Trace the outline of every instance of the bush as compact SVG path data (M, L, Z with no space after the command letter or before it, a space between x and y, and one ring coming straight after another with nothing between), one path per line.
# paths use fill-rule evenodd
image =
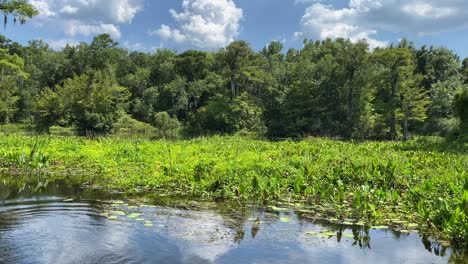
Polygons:
M164 138L178 138L181 125L177 118L174 117L174 118L170 116L167 112L161 112L154 114L154 115L151 121L152 125L157 129L159 137Z

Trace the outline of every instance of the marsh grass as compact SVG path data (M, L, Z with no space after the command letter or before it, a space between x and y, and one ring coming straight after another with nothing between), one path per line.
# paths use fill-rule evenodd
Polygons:
M93 139L78 137L44 136L33 137L13 134L0 136L0 159L1 169L4 174L25 172L67 176L79 175L95 187L135 194L149 192L182 196L193 196L216 199L258 200L269 202L287 199L295 201L299 204L320 205L312 213L345 221L364 222L372 226L410 224L425 232L430 231L463 246L468 240L468 157L466 144L444 145L439 138L425 138L404 143L390 142L346 142L326 139L310 138L300 141L267 142L238 136L212 137L181 141L151 141L146 139L98 137Z

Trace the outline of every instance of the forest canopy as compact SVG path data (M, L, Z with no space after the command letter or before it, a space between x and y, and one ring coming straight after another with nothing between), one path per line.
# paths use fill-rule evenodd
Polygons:
M419 48L405 39L390 47L371 50L365 40L356 43L343 39L317 41L305 40L302 48L285 50L280 42L272 42L259 52L254 51L246 41L235 41L224 48L213 52L190 50L179 52L167 49L159 49L153 53L131 52L123 48L107 34L95 36L91 43L83 43L56 51L40 40L32 40L25 46L0 36L0 123L24 123L34 125L38 131L47 132L51 126L73 127L80 133L111 133L128 126L157 129L168 135L195 136L249 131L264 134L272 138L312 136L325 136L350 139L407 139L413 135L453 135L466 138L467 130L468 59L461 61L457 55L443 47L423 46Z

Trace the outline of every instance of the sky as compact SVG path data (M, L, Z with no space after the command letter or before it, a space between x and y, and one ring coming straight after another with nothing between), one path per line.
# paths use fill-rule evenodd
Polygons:
M405 37L412 41L419 47L423 45L444 46L456 52L462 59L468 56L468 0L462 0L28 0L40 11L40 15L30 20L24 25L8 25L2 34L15 41L26 44L28 40L41 39L55 49L60 49L67 44L74 45L82 41L89 41L97 34L108 33L125 48L146 52L153 52L159 48L167 48L179 51L194 49L213 51L221 48L235 40L247 40L257 52L271 41L281 41L286 48L301 48L304 38L315 40L343 37L355 42L366 38L371 48L386 46Z

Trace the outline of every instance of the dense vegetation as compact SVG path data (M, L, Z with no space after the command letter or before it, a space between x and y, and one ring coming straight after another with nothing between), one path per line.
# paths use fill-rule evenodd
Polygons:
M93 187L122 191L132 194L152 192L161 194L202 196L214 198L268 201L291 198L295 201L314 205L314 210L306 213L328 219L333 218L343 221L368 223L372 225L384 225L401 226L405 229L435 232L462 246L468 241L468 172L468 144L448 144L441 138L425 138L404 143L383 142L370 142L358 143L312 138L297 142L291 141L271 142L248 139L244 137L215 137L173 142L136 139L99 138L93 140L82 137L69 137L49 136L31 137L16 134L0 134L0 166L2 174L12 175L14 183L20 175L47 175L46 179L51 179L55 176L77 178Z
M35 40L24 46L0 36L0 124L19 123L45 133L70 129L82 135L117 133L147 133L156 137L171 138L234 133L265 135L271 138L302 137L304 141L267 142L237 137L217 137L175 142L98 137L94 140L76 137L0 135L0 171L3 182L24 174L44 175L56 177L82 176L91 185L132 193L155 191L224 198L272 200L287 197L317 205L315 213L350 221L374 224L389 224L435 231L464 247L468 239L468 147L464 140L468 139L468 58L461 62L457 55L445 48L423 46L419 49L406 40L386 48L371 50L365 40L355 43L344 39L317 41L305 40L303 48L284 51L281 43L273 42L257 53L245 41L236 41L219 51L211 52L190 50L180 53L166 49L151 53L131 52L120 47L108 34L95 36L93 41L55 51L42 41ZM6 24L10 15L22 22L38 13L23 0L11 0L0 3ZM438 137L406 142L343 142L305 137L310 135L349 139L407 140L414 134L450 136L457 141L445 141ZM1 128L18 129L17 124Z
M180 53L165 49L159 50L155 54L128 51L120 47L108 34L97 35L90 44L84 43L55 52L42 41L30 41L27 47L0 37L0 56L1 62L0 123L24 123L34 125L38 131L47 132L51 126L74 127L79 134L111 133L119 130L156 131L159 136L193 136L230 133L242 130L263 133L273 138L298 137L309 135L359 139L406 139L415 134L464 136L467 131L468 58L461 62L455 54L446 48L426 47L417 48L405 39L391 47L370 51L365 41L354 43L343 39L319 41L305 41L303 48L284 51L281 43L273 42L259 52L254 52L245 41L237 41L216 52L209 52L190 50Z

